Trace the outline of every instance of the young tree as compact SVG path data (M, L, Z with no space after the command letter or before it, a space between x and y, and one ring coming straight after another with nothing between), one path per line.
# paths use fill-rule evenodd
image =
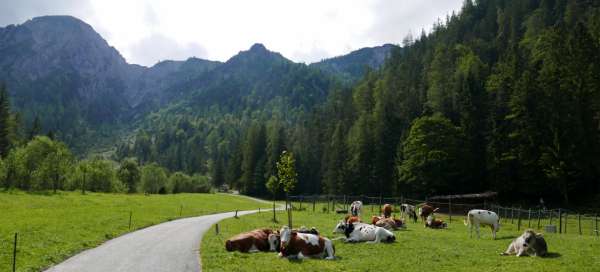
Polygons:
M280 188L280 184L278 180L275 176L270 176L266 184L267 189L273 194L273 222L277 222L276 217L276 213L275 209L276 203L275 204L276 196L276 195Z
M169 178L169 183L170 191L174 194L185 192L193 192L192 183L191 177L181 172L174 172Z
M120 168L117 172L117 175L120 181L127 186L128 193L134 193L137 191L137 187L139 183L141 178L141 174L137 162L133 159L125 159L121 164Z
M297 177L298 175L295 169L295 160L292 153L284 150L281 155L278 163L277 161L278 179L280 184L284 191L286 195L286 203L289 203L289 193L293 191L297 183ZM292 213L291 206L288 210L288 219L289 227L292 228Z
M160 192L165 190L166 183L167 177L165 170L156 163L152 163L143 167L142 168L141 181L144 192L152 194L156 194Z

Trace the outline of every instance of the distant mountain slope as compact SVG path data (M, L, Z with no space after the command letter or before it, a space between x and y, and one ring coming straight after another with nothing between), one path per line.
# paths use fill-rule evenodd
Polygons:
M400 47L390 44L384 44L386 45L368 48L363 48L345 55L323 60L309 65L311 66L333 74L336 74L347 80L354 82L362 77L367 69L379 69L390 55L392 50Z
M352 82L362 75L363 69L358 67L379 67L391 46L387 45L380 48L366 49L309 66L295 63L274 52L269 51L262 44L257 44L233 57L225 63L194 58L183 61L164 61L150 67L128 64L115 48L111 47L91 26L76 18L68 16L45 16L35 18L19 25L10 25L0 29L0 80L6 83L14 106L22 115L23 124L28 128L36 116L40 118L44 131L53 130L61 140L84 150L99 137L110 138L118 129L133 130L132 121L143 120L149 113L164 109L178 112L184 110L204 111L213 106L217 106L228 112L245 110L249 107L260 107L276 98L294 106L313 107L325 98L333 81Z

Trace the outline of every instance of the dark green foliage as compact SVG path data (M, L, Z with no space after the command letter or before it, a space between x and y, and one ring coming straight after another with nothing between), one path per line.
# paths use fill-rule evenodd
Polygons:
M11 140L10 135L11 125L10 121L11 117L9 97L7 92L6 87L3 83L0 83L0 158L4 158L8 155L11 144Z
M117 175L120 181L127 186L128 193L136 193L138 185L141 179L141 174L140 170L136 161L132 159L126 159L121 162L120 167L117 172Z

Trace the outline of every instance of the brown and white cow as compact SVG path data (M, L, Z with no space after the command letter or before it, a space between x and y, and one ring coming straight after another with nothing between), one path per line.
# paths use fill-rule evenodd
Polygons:
M406 227L404 223L401 219L391 218L380 218L380 219L376 221L376 222L372 224L379 227L382 227L388 230L392 230L405 229Z
M281 237L280 232L278 229L277 231L268 235L269 250L272 251L280 252ZM292 229L293 232L304 233L312 234L316 235L320 235L318 230L314 227L310 229L304 226L303 226L298 229Z
M440 229L447 228L447 222L446 224L443 220L437 219L435 218L434 214L430 214L427 218L425 225L425 227L428 227L434 229Z
M291 230L289 227L285 226L280 230L280 238L281 240L279 257L283 257L303 259L304 258L321 258L325 257L325 259L330 260L335 259L335 250L332 241L329 239L318 235L307 233L301 233Z
M435 212L436 212L440 209L439 208L435 208L427 204L423 204L419 209L419 216L421 217L422 221L422 222L426 222L427 217Z
M257 229L248 232L242 233L232 237L225 242L225 247L227 251L238 251L246 253L251 252L265 251L269 251L270 247L269 246L268 239L269 235L274 232L270 229L263 228L265 229Z

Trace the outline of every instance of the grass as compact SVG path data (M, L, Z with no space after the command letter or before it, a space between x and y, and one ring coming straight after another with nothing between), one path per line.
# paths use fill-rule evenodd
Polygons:
M244 210L272 207L266 203L260 203L247 198L222 194L132 195L116 194L89 193L85 195L75 192L60 192L55 195L32 194L21 192L0 193L0 256L0 271L12 271L12 257L14 233L19 232L17 262L17 271L36 271L60 262L85 249L94 247L109 239L129 232L129 217L132 213L131 231L182 217L188 217L227 211Z
M500 256L514 238L522 234L523 230L518 231L516 224L510 224L510 220L502 221L497 240L492 240L490 228L481 229L482 239L470 239L467 230L462 221L464 217L453 216L453 220L448 229L440 230L425 229L421 223L408 223L408 229L396 232L397 241L392 244L347 244L339 240L334 242L338 259L334 261L318 260L292 261L278 258L275 253L261 253L245 254L237 252L227 252L224 247L224 241L234 234L260 227L269 227L278 228L288 220L282 212L278 213L279 224L272 223L272 211L244 216L237 219L227 219L220 223L220 235L215 235L214 228L205 235L201 245L203 271L380 271L386 267L394 270L409 271L534 271L597 271L600 263L600 237L576 234L573 227L573 232L566 234L545 234L550 254L547 258L530 257ZM293 220L295 227L302 225L309 227L316 226L325 237L335 238L331 233L334 226L344 216L332 213L316 212L308 211L294 211ZM371 213L369 208L363 208L363 218L370 217ZM447 221L446 216L440 216ZM521 224L527 228L527 223Z

